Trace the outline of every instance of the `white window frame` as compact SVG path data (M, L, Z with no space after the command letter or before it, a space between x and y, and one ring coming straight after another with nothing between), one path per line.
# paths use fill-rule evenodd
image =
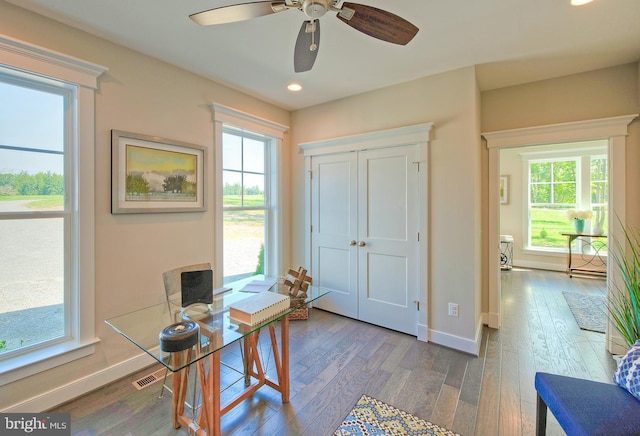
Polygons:
M224 223L224 213L235 211L264 211L264 227L265 231L264 240L264 269L265 273L270 270L271 259L267 252L269 247L273 244L272 238L275 232L269 232L271 219L271 184L270 177L271 173L270 162L274 147L272 138L256 134L256 132L237 128L227 124L223 126L223 133L237 135L243 142L245 138L264 141L264 167L263 169L265 178L264 183L264 202L262 206L223 206L223 218L222 222ZM252 173L244 170L244 160L242 156L241 160L243 168L239 171L235 171L243 175ZM242 179L243 199L244 201L244 176ZM227 275L223 270L220 270L224 280ZM234 171L223 167L223 171ZM222 183L224 190L224 180Z
M67 363L94 353L96 344L99 340L95 335L94 305L95 267L95 206L94 156L95 142L95 91L97 87L97 78L106 71L104 67L5 36L0 34L0 66L6 74L27 77L37 76L50 83L54 83L71 90L73 106L68 114L72 117L70 121L74 128L66 138L69 149L70 166L72 174L64 176L73 181L71 185L66 185L73 199L68 206L70 213L70 245L64 255L69 260L64 269L70 274L65 281L69 286L68 307L68 336L66 340L25 353L14 355L0 361L0 386Z
M245 130L272 138L267 147L267 153L265 161L267 172L265 183L265 199L268 206L265 218L265 276L276 278L282 273L284 251L283 236L283 219L282 200L284 196L282 179L283 175L283 146L284 134L288 131L288 127L214 102L211 106L214 125L214 171L215 197L214 201L215 209L215 260L214 269L220 272L215 274L215 287L222 287L224 274L223 265L224 248L223 243L223 191L222 168L222 137L225 125Z
M521 154L523 162L523 176L524 180L522 185L524 189L523 198L527 199L523 203L523 221L522 225L524 240L526 243L523 249L530 252L541 253L539 252L554 253L568 253L567 247L558 248L531 246L530 207L531 194L530 191L530 164L536 162L552 162L573 160L576 161L576 203L575 207L579 209L591 209L591 205L590 186L591 182L590 171L590 162L592 158L607 158L607 145L606 143L601 146L587 147L580 148L541 152L530 152ZM589 174L589 178L582 177L586 174ZM582 243L578 240L578 244Z

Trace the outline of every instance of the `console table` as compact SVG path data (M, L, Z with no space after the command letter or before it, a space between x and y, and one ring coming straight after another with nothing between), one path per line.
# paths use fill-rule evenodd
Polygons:
M163 365L172 373L172 422L174 428L184 427L190 434L220 436L220 417L265 385L280 392L283 404L289 402L289 314L327 293L314 288L303 302L298 300L289 309L258 325L248 325L234 322L229 316L229 304L250 297L252 293L238 291L214 295L214 304L184 308L180 307L180 301L165 302L106 320L113 329ZM223 348L240 340L244 341L244 367L245 389L226 405L221 405L220 366L220 353ZM199 328L198 340L195 346L178 352L167 352L160 349L159 335L165 328L181 321L197 323ZM277 377L275 381L268 379L264 371L257 345L259 332L264 328L268 329ZM195 366L199 380L198 388L202 399L197 415L188 416L185 412L188 376L191 366ZM288 287L278 283L267 291L288 295ZM279 347L275 327L275 322L280 322L280 342Z
M607 235L598 235L579 233L561 233L567 237L568 243L567 267L566 271L570 278L574 275L588 275L593 276L606 277L607 271ZM572 248L573 242L580 239L582 246L579 253L573 253Z

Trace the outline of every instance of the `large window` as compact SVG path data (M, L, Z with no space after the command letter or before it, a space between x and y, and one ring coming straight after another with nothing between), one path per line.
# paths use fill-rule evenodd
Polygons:
M282 274L285 239L282 202L283 178L282 152L284 135L289 127L215 103L211 107L214 115L215 127L215 166L216 238L215 255L216 287L256 276L276 277Z
M94 156L94 95L98 77L105 68L0 35L0 248L0 384L5 384L91 354L97 340L94 336Z
M65 111L73 97L72 92L63 88L41 84L36 80L18 80L6 74L0 76L0 178L0 234L2 238L0 285L0 355L16 353L70 336L69 325L65 319L68 312L69 288L67 268L70 264L69 260L70 232L64 230L72 228L72 177L68 167L70 150L64 139L70 126Z
M269 208L267 167L269 147L269 138L255 133L229 127L225 127L223 135L223 159L224 255L224 283L226 284L255 275L263 275L265 262L265 230L269 216L268 212Z
M526 159L528 170L528 247L535 249L566 249L566 237L561 234L575 232L573 224L566 213L571 209L589 210L593 212L593 216L587 223L587 232L591 230L597 223L601 225L606 233L607 226L608 194L607 165L606 150L596 149L562 152L563 157L544 157L533 159Z

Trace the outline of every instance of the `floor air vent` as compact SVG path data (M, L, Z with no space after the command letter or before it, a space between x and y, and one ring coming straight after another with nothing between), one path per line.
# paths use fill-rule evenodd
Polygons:
M141 390L158 381L163 380L165 371L165 369L160 369L156 371L141 378L137 380L132 383L136 389Z

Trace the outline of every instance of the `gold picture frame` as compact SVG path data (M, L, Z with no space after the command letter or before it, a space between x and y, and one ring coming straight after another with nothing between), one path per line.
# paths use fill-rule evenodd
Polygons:
M507 175L501 175L500 177L499 188L499 192L500 204L508 204L509 202L509 176Z
M112 164L112 214L139 213L196 212L205 211L205 174L207 150L203 146L151 136L115 130L111 130Z

